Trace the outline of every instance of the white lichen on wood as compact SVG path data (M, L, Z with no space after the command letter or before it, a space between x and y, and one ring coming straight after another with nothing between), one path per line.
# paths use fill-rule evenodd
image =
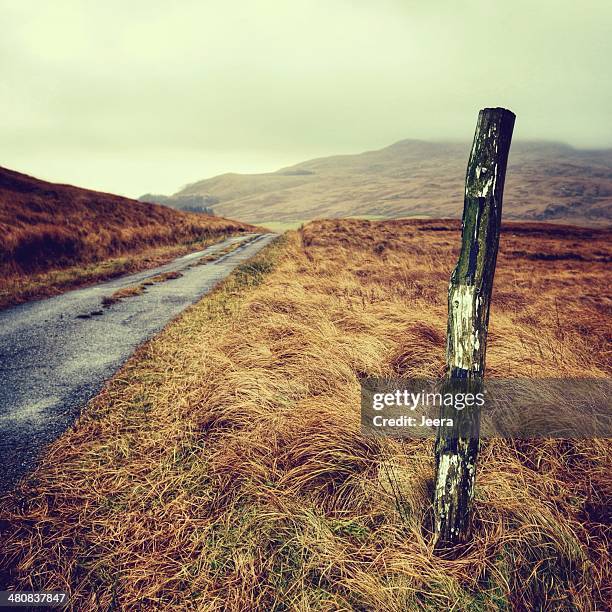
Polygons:
M465 285L449 286L449 300L450 312L448 336L447 357L453 367L476 372L480 369L479 359L481 342L479 324L482 299L478 294L475 286Z
M494 194L497 184L497 165L495 165L490 169L485 166L477 166L475 169L475 180L465 186L465 197L472 197L487 198Z
M437 532L441 532L442 526L457 509L462 497L465 497L464 502L469 504L473 497L473 486L468 486L467 491L461 488L467 477L467 482L473 485L473 476L475 472L475 461L469 461L465 462L459 454L444 454L440 458L437 468L437 476L435 484L435 495L434 499L438 502L435 515L435 528ZM451 527L451 533L456 534L459 527Z
M439 531L442 523L448 516L450 508L450 499L456 499L456 492L452 490L459 482L454 478L459 459L458 455L445 454L440 458L435 486L435 498L443 501L436 515L436 530ZM454 477L449 481L449 473Z

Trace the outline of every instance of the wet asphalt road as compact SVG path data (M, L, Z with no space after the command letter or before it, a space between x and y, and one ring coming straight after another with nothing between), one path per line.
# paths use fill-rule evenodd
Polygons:
M10 490L21 476L35 466L37 458L44 446L58 437L73 423L82 408L129 357L138 346L153 336L188 306L207 293L236 267L272 241L274 234L235 237L196 253L189 254L160 267L116 279L91 287L75 290L52 298L20 305L0 312L0 464L2 471L0 478L0 493ZM102 308L102 298L121 288L135 286L158 273L182 271L181 277L147 287L145 294L123 300L106 308ZM235 242L246 242L241 247L211 263L189 267L201 256L214 253Z

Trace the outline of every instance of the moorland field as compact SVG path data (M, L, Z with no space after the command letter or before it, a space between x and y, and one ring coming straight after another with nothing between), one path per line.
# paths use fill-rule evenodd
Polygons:
M359 433L360 377L367 375L437 376L443 374L448 281L461 241L458 221L405 221L327 220L287 233L140 349L85 410L75 426L49 447L39 467L2 501L2 568L15 588L69 590L73 609L274 610L601 610L609 608L608 505L611 493L609 440L488 440L483 443L478 469L472 542L454 560L433 553L430 506L433 465L433 442L366 438ZM611 231L528 223L504 224L491 315L487 361L487 377L609 377Z

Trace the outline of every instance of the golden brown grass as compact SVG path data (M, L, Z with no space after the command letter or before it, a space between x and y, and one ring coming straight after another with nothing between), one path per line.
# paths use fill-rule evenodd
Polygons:
M434 556L429 529L430 488L433 472L432 441L368 440L359 434L359 378L362 374L432 376L443 373L447 284L460 236L454 222L401 221L378 223L356 220L315 222L266 250L142 348L85 411L75 427L50 447L37 471L2 503L4 568L11 587L69 590L72 609L329 610L381 610L606 609L610 570L607 549L611 442L603 440L488 441L483 447L478 472L473 543L455 560ZM609 376L609 232L513 224L503 232L487 354L489 376ZM390 471L402 491L402 520L386 477Z
M0 307L54 294L71 287L108 278L126 271L142 270L150 260L168 259L170 253L196 249L204 243L218 241L230 235L252 231L253 226L221 218L184 212L153 204L149 204L109 194L46 182L0 167L0 283Z
M102 301L103 306L108 307L126 298L135 297L144 293L146 289L146 285L143 283L138 285L122 288L116 291L112 294L103 298Z

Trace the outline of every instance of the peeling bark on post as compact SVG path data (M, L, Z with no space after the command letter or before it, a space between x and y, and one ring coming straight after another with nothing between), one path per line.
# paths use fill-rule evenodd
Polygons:
M501 108L488 108L480 111L467 169L462 227L462 244L459 259L450 279L448 304L449 309L446 354L448 383L456 390L475 392L484 375L486 344L490 302L498 248L505 174L515 117L512 112ZM452 407L442 408L441 418L453 418L454 427L439 427L436 444L436 467L433 510L436 548L441 548L465 541L469 532L470 511L474 490L476 463L479 447L478 429L480 418L479 409L467 407L459 413Z

